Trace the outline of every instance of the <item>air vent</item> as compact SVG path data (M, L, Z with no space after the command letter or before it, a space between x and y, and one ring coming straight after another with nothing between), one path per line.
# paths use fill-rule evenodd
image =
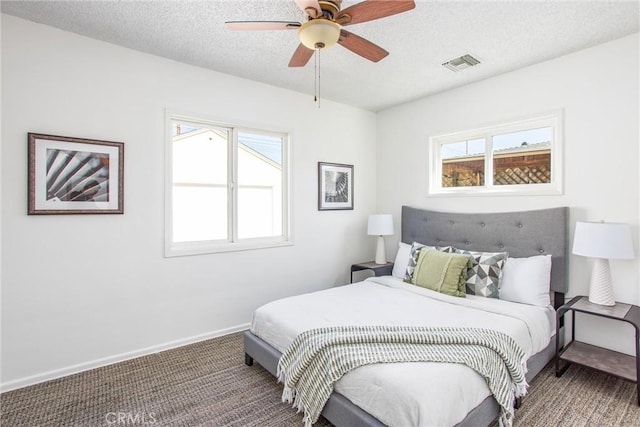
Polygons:
M480 61L472 56L468 54L462 56L448 61L442 64L446 68L451 70L457 72L462 70L476 65L480 63Z

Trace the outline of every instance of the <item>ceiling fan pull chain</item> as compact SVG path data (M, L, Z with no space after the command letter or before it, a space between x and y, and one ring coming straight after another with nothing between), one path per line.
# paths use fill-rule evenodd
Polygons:
M321 49L316 47L314 55L314 64L315 62L314 71L314 102L318 102L318 108L320 108L320 54Z
M317 91L318 95L317 96L318 108L320 108L321 88L320 74L321 70L321 49L316 49L317 55L318 66L317 71Z

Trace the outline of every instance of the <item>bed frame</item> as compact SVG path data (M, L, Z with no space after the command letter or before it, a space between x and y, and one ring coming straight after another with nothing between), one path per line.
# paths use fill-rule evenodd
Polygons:
M530 211L497 213L451 213L432 211L402 206L401 241L410 244L415 241L432 246L453 246L457 248L489 252L508 252L510 257L525 257L548 254L552 254L551 289L554 295L553 302L556 309L563 304L568 287L567 274L568 208L564 207ZM321 414L335 426L353 426L384 427L381 422L338 393L334 391ZM275 376L281 352L248 331L244 336L245 362L249 367L256 361ZM457 426L473 426L488 425L499 416L499 406L493 396L489 396L473 410ZM528 360L527 382L536 376L555 355L555 341L551 340L547 347Z

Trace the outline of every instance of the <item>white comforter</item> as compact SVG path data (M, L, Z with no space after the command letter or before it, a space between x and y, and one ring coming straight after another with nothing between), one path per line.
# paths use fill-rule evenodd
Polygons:
M532 306L473 296L465 298L452 297L411 285L390 276L370 278L363 282L275 301L258 308L254 314L251 331L282 353L298 334L308 329L338 325L466 326L495 329L509 335L524 349L527 358L546 347L555 329L553 309ZM388 426L444 426L457 424L490 394L485 381L479 374L464 365L437 363L395 363L364 366L347 373L335 384L335 390Z

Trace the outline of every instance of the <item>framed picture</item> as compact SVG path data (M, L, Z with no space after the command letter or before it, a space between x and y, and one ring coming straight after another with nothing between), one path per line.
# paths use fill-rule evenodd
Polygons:
M353 194L354 188L353 165L318 162L318 210L353 210Z
M123 193L124 143L31 133L28 133L28 156L29 160L28 171L28 215L49 214L123 214Z

